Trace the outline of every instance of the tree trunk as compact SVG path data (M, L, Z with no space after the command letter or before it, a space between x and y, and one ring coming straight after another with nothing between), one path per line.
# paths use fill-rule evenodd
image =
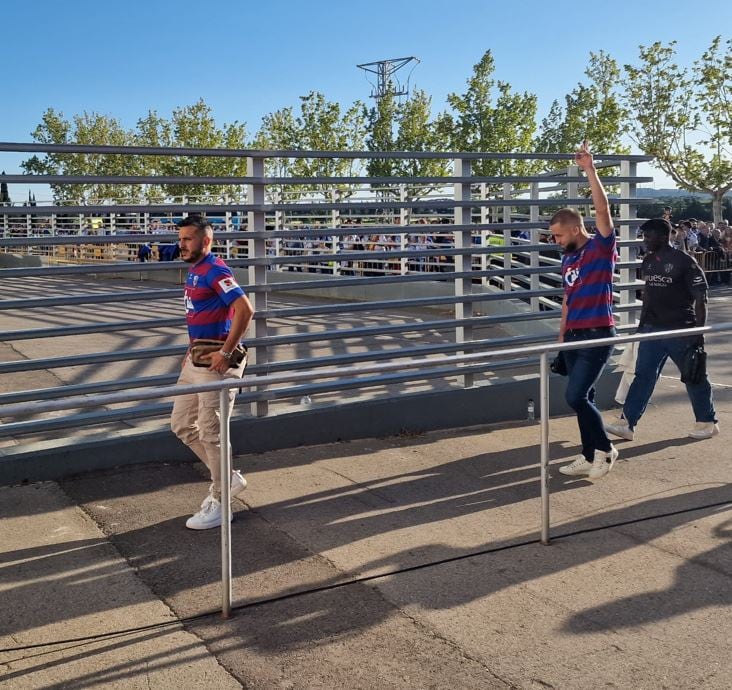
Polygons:
M715 226L723 219L722 211L723 207L723 199L724 193L721 189L713 193L712 198L712 209L713 219Z

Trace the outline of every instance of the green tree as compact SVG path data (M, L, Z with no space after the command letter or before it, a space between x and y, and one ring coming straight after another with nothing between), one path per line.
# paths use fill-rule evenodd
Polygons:
M491 52L487 51L474 67L472 76L468 79L466 91L462 94L450 93L447 99L454 112L451 125L447 118L443 118L439 128L442 134L451 131L449 146L459 151L498 152L508 153L531 151L536 127L537 97L527 92L515 93L509 83L494 79L495 64ZM534 171L536 166L529 160L485 160L475 164L472 171L476 175L524 175Z
M327 101L322 93L312 91L306 96L300 97L300 113L295 119L296 149L317 151L362 150L364 146L366 126L362 103L357 101L341 115L341 106L336 102ZM293 161L291 168L293 175L306 177L339 176L350 176L358 174L360 170L360 161L352 158L298 158ZM335 185L340 196L348 196L352 191L352 185ZM322 191L333 189L333 185L314 185L310 189Z
M366 110L367 129L366 146L369 151L377 152L382 151L397 151L395 129L399 111L399 104L390 85L385 95L377 100L375 107ZM372 177L387 177L396 175L396 166L397 160L392 158L373 158L368 160L366 167L367 174Z
M620 72L617 62L603 51L591 53L585 73L589 80L587 84L579 83L565 98L564 108L558 101L554 100L548 115L542 121L535 145L536 152L553 153L570 153L576 151L584 139L590 140L594 150L604 153L629 153L629 148L622 143L625 115L617 88ZM542 166L546 171L567 167L567 161L547 161Z
M322 93L314 91L300 98L300 111L296 115L293 107L287 107L265 116L255 139L255 147L262 149L304 151L351 151L364 149L366 126L363 103L357 101L344 111L339 103L328 101ZM312 177L334 177L359 175L361 162L352 158L280 158L267 160L267 173L279 176ZM335 191L338 198L346 197L353 193L353 184L307 184L295 186L289 184L285 189L292 198L307 193L328 193Z
M444 114L440 114L436 120L432 119L431 97L422 90L416 90L409 98L399 103L391 93L380 99L376 106L368 114L370 136L367 141L368 149L374 151L392 151L415 152L444 150L445 139L440 128ZM367 166L367 171L370 176L434 177L448 175L451 164L450 160L417 158L409 159L388 159L371 159ZM406 201L412 201L422 197L440 186L433 184L418 184L405 186ZM398 189L392 188L386 192L393 197L397 197L399 193Z
M626 76L624 98L628 112L627 131L643 152L656 158L655 164L675 181L678 186L689 191L711 194L714 222L721 220L723 196L732 188L732 46L732 40L722 41L718 35L691 69L681 68L675 62L675 41L667 45L657 42L647 47L640 46L639 65L625 65Z
M70 122L62 113L50 108L43 114L41 122L32 133L34 140L43 143L58 144L73 143L95 145L128 145L134 142L132 133L122 127L118 120L106 115L85 112L74 116ZM42 156L33 156L21 164L26 173L54 175L120 175L129 174L129 165L123 156L107 154L65 154L49 153ZM82 185L51 185L55 202L63 204L106 200L120 197L135 200L139 197L139 188L133 185L86 184Z
M193 104L175 109L168 124L150 112L140 133L162 142L167 146L190 148L220 148L247 149L246 125L237 121L219 126L215 120L211 107L201 98ZM156 164L162 175L211 176L246 176L246 159L237 157L165 156ZM193 197L199 199L212 196L217 199L241 198L242 188L238 185L225 186L219 185L162 185L164 192L171 197Z
M292 107L287 107L263 116L262 124L253 141L254 148L260 150L291 150L297 147L297 129ZM265 175L279 177L287 177L292 175L292 159L285 156L265 159ZM266 193L270 201L275 202L282 200L282 194L287 193L289 198L295 198L301 194L303 190L292 185L282 185L280 186L267 186Z

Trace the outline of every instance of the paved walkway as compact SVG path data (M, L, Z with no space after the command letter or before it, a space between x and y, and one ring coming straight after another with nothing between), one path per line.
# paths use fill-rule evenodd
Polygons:
M689 406L679 382L664 378L634 442L619 442L622 460L608 477L596 484L551 472L553 534L566 535L547 547L537 544L539 509L537 471L538 425L507 425L286 450L236 459L251 483L233 523L235 605L244 607L229 622L213 616L176 626L84 642L0 653L0 687L17 688L250 688L729 688L732 671L732 478L729 434L732 427L732 389L715 389L723 434L697 443L684 436L691 423ZM196 465L140 466L66 481L0 489L0 647L5 648L107 632L203 614L220 604L219 533L187 531L183 523L206 493L207 483ZM551 420L551 453L555 463L577 452L574 419ZM384 577L311 593L297 594L373 574Z

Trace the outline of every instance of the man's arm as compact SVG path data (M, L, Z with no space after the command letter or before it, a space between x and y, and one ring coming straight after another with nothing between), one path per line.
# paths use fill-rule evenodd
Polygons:
M698 328L706 325L707 313L706 294L697 293L695 296L695 324Z
M226 352L232 352L239 342L249 326L254 314L254 309L248 297L242 295L232 303L234 313L229 334L221 349ZM223 374L229 367L229 359L221 355L220 352L214 352L210 357L211 365L209 369Z
M586 174L591 190L593 204L595 208L595 221L598 232L604 237L609 237L614 234L614 228L612 220L608 198L604 188L597 173L592 155L589 150L588 142L585 140L580 149L575 155L575 160L577 164Z
M561 310L561 315L559 335L558 342L564 342L564 337L566 329L567 311L568 313L567 304L566 294L563 298Z

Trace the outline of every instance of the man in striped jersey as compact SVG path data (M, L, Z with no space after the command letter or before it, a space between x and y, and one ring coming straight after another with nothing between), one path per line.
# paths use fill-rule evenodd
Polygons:
M612 284L616 252L616 239L607 196L597 173L586 141L575 155L576 163L586 174L591 190L595 214L596 233L591 236L585 228L582 216L576 210L567 208L559 210L550 221L550 230L555 242L563 248L562 271L564 290L559 338L559 342L582 341L613 337L615 333L612 305ZM600 413L594 403L595 385L612 351L612 345L597 347L587 347L564 352L568 373L566 396L567 403L576 413L581 437L582 453L571 463L560 468L561 473L571 476L586 476L593 481L605 476L613 467L618 454L607 436Z
M250 323L254 313L253 307L224 261L211 253L213 230L209 222L200 216L190 215L178 223L181 258L190 265L185 284L184 301L190 342L202 338L221 341L221 349L211 354L209 368L194 367L188 352L177 383L189 385L223 380L227 378L241 378L245 363L232 367L230 359ZM171 428L181 441L188 446L207 467L211 477L209 492L198 512L188 519L186 526L191 529L206 529L221 526L220 436L219 431L219 391L201 393L176 396L171 419ZM239 471L233 471L230 480L232 498L246 489L246 481ZM233 405L235 389L229 389L229 416Z

